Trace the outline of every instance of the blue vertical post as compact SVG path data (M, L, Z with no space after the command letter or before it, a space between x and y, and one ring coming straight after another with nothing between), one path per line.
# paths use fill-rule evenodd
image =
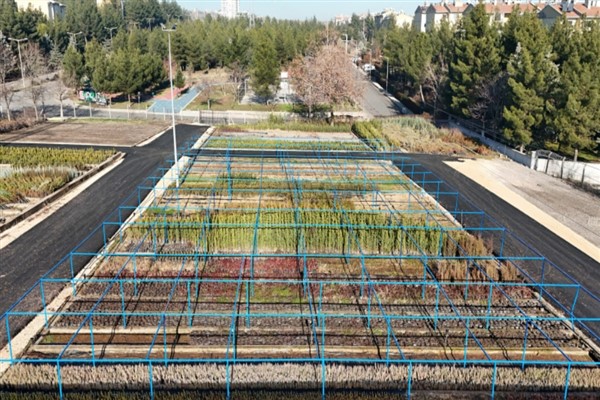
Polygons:
M138 296L137 274L137 266L136 257L134 254L132 258L134 277L134 296Z
M581 285L578 285L576 291L572 304L570 312L571 322L572 329L575 329L575 322L574 309L576 305L580 292Z
M43 309L44 317L45 327L48 328L48 321L47 308L45 299L44 286L44 279L40 279L40 292Z
M540 287L539 291L540 299L544 298L543 297L544 287L545 271L546 263L546 259L544 258L543 257L541 269Z
M149 379L149 383L150 399L153 400L154 398L153 376L153 371L152 364L149 360L148 365Z
M246 327L249 328L250 326L250 315L249 311L250 309L250 304L249 300L250 298L249 283L250 282L246 281L245 286L246 310Z
M386 327L387 327L386 344L386 366L389 367L390 363L390 353L391 333L391 324L389 318L390 317L385 317Z
M12 346L10 329L9 322L10 313L5 314L5 321L7 336L7 341L9 353L10 364L11 366L14 362L13 357L13 351Z
M501 247L500 245L499 257L503 257L503 253L505 244L506 236L506 228L503 228L502 230Z
M469 331L470 319L465 320L465 330L464 349L464 354L463 367L466 367L468 356L468 343Z
M467 260L465 268L465 278L464 295L464 299L465 301L468 300L469 280L469 267L471 262L474 262L471 260Z
M62 400L64 397L63 389L62 378L60 363L61 362L57 361L57 383L59 391L59 398Z
M435 306L434 326L434 330L437 330L438 323L439 309L439 301L440 289L439 282L436 286Z
M422 262L423 264L423 282L421 283L422 285L422 300L425 300L426 292L427 274L427 270L428 260L426 256Z
M75 276L74 275L74 266L73 259L73 255L72 251L69 255L69 263L70 267L71 281L73 296L76 296L76 288L74 280Z
M191 327L192 325L191 305L191 283L188 279L187 284L187 299L188 319L188 326Z
M495 397L495 390L497 374L497 364L495 363L494 362L492 375L491 394L491 399L493 400Z
M570 382L571 370L571 366L573 365L569 362L566 374L565 383L564 393L563 396L564 400L567 400L568 398L568 390Z
M123 328L126 328L126 324L125 305L123 281L121 280L119 280L119 285L121 298L121 302L122 320Z
M412 369L413 364L411 363L409 363L407 377L407 399L410 400L411 396L412 376Z
M486 320L486 329L489 330L490 328L490 323L491 307L493 296L493 289L492 282L488 282L489 290L487 301Z
M529 319L527 319L526 322L524 337L523 345L522 358L522 365L521 367L523 371L525 367L527 341L529 330Z
M372 287L372 283L369 282L367 285L367 306L368 304L367 311L367 326L370 330L371 324L371 299L372 293L371 295L372 290L371 285Z
M167 333L166 318L164 313L162 317L163 331L163 353L165 368L168 364L167 347Z
M89 324L90 334L91 353L92 359L92 364L94 368L96 366L95 355L95 345L94 341L93 324L93 318L94 317L90 316Z
M326 384L326 375L325 352L325 316L321 312L321 352L322 386L322 399L325 400Z

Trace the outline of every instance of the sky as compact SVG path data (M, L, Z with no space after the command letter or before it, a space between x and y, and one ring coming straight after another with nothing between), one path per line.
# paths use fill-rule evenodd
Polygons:
M424 1L406 0L372 1L364 0L240 0L240 11L245 12L250 12L260 16L269 16L286 19L306 19L315 16L318 20L327 21L340 14L347 15L364 13L369 11L373 14L387 8L391 8L397 11L402 11L413 16L415 9ZM175 0L183 7L189 9L197 9L201 11L218 11L220 7L220 0Z

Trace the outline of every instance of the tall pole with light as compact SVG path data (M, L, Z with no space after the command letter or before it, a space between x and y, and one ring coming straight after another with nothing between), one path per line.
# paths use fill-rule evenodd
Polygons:
M21 75L22 79L22 84L24 88L25 86L25 82L23 65L21 52L20 47L20 43L28 41L28 38L17 39L8 37L8 40L11 41L17 42L18 51L18 55L20 64Z
M117 27L104 27L104 29L109 31L110 37L111 48L112 50L113 42L113 35L112 31L117 29Z
M386 61L386 92L388 92L389 73L389 57L385 56L387 57L384 57Z
M175 32L175 25L171 28L166 28L164 24L161 24L163 32L167 32L168 38L169 64L170 91L171 98L172 113L172 122L173 144L174 155L175 171L176 176L175 179L176 183L176 187L179 188L179 167L177 154L176 131L175 121L174 100L173 76L172 65L171 38L171 32Z

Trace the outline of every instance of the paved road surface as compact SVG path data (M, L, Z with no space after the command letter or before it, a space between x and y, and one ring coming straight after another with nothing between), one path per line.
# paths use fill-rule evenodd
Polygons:
M144 179L151 175L164 161L172 157L172 134L170 130L147 146L118 149L127 153L123 162L118 166L60 209L0 251L0 316L4 313L12 304L46 272L68 253L85 237L102 223L112 210L118 207L126 197L130 195ZM203 127L180 125L177 129L179 145L198 136L207 129ZM98 250L103 243L97 241L89 245L96 245Z

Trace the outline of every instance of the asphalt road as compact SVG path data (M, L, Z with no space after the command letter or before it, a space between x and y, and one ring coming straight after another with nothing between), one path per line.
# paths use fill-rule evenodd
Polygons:
M27 290L34 285L38 279L66 255L85 237L102 223L110 213L114 210L149 176L168 159L172 159L172 135L170 130L146 147L119 148L127 154L122 163L75 198L6 247L0 250L0 316ZM179 145L198 137L205 131L205 127L179 125L177 129ZM102 237L97 235L86 244L86 251L97 251L102 245ZM79 269L84 265L85 260L76 260L75 268ZM128 214L123 213L124 220Z
M375 87L369 80L365 80L361 104L364 110L375 117L388 117L402 115L400 111L390 99L385 94L385 92Z

